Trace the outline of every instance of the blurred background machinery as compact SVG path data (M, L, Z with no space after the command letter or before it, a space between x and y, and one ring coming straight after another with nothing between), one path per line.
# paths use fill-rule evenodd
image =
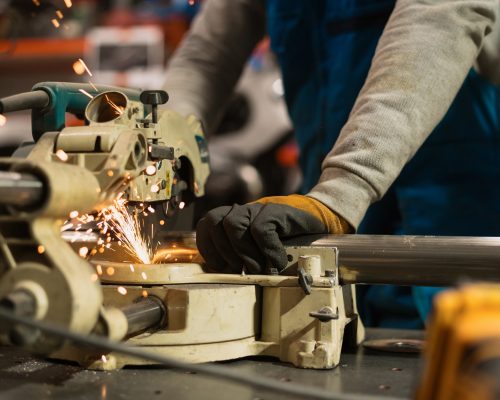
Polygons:
M200 0L0 0L0 98L21 92L29 91L36 82L51 80L81 82L91 79L93 83L113 85L144 89L157 88L163 83L165 66L200 7ZM298 151L283 99L283 90L278 68L265 40L256 50L245 71L217 131L209 139L212 174L207 185L207 196L196 204L195 220L215 206L248 202L264 196L289 194L298 190L301 178L297 163ZM9 156L22 142L31 140L29 113L20 112L0 121L0 155ZM84 123L68 114L67 125L80 125ZM78 59L85 60L88 71L82 69Z

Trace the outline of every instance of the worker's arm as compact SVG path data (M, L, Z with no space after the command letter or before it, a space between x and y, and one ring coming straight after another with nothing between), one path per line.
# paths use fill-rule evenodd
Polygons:
M255 46L265 33L265 14L263 0L206 0L194 21L189 32L172 58L168 66L165 89L169 92L171 100L169 106L186 115L193 114L202 120L208 134L214 129L220 117L246 62Z
M257 201L256 203L213 210L198 224L197 237L198 245L210 268L236 273L244 264L250 272L265 272L269 265L281 269L286 265L286 254L280 239L308 233L346 233L358 225L370 204L381 198L405 165L445 114L471 68L477 60L484 67L488 57L484 51L479 55L486 37L494 27L498 10L498 0L399 0L379 42L368 77L336 144L324 161L320 181L307 196L285 196ZM482 72L493 71L493 68L482 68Z
M405 165L444 116L462 84L468 72L478 57L485 39L494 27L499 6L498 0L399 0L386 26L377 48L366 82L356 101L349 118L332 150L324 161L322 174L319 182L309 194L342 216L354 227L358 225L370 204L381 198ZM488 60L482 59L483 67Z

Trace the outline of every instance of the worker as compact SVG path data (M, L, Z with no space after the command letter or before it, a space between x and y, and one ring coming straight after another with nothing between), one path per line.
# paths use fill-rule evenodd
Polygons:
M170 92L174 107L186 114L193 113L201 119L208 133L212 131L252 49L267 32L282 71L286 102L300 150L300 163L303 173L302 194L264 198L249 204L220 207L208 212L197 226L197 244L209 270L232 273L268 273L270 268L283 269L287 262L282 240L297 235L358 233L424 235L500 235L500 105L496 83L500 82L498 0L343 0L321 1L277 0L206 0L190 31L169 65L166 88ZM361 309L368 326L421 327L429 311L435 288L419 287L374 286L363 290Z

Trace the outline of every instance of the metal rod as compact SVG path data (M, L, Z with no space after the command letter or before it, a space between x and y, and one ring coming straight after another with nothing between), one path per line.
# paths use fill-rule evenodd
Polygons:
M431 286L447 286L466 281L500 281L500 237L393 236L380 235L327 235L296 238L287 242L288 246L336 247L339 251L339 278L342 283L389 284Z
M149 328L158 327L164 324L166 317L166 310L162 301L158 298L154 296L150 296L140 300L137 302L126 306L121 309L125 316L128 322L128 326L127 335L131 335L142 331Z
M26 173L0 171L0 204L15 206L17 208L32 206L42 201L44 194L43 182L33 175Z

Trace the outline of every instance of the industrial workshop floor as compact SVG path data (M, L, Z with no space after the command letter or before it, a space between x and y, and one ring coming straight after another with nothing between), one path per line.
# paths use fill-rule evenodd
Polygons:
M246 400L291 399L290 395L282 395L246 387L187 372L183 372L161 367L128 368L114 372L89 371L76 366L33 358L18 349L0 346L0 400L54 399L90 400L95 399L131 399L135 400L150 399L201 400L205 399L230 400ZM243 373L249 373L268 377L281 381L285 385L289 382L326 389L350 398L373 397L410 398L417 378L420 361L418 355L383 352L365 349L361 346L357 352L342 354L340 367L331 370L319 371L297 369L287 364L271 359L252 358L221 363ZM417 339L422 337L422 331L374 330L367 331L367 339L391 338L406 339Z

